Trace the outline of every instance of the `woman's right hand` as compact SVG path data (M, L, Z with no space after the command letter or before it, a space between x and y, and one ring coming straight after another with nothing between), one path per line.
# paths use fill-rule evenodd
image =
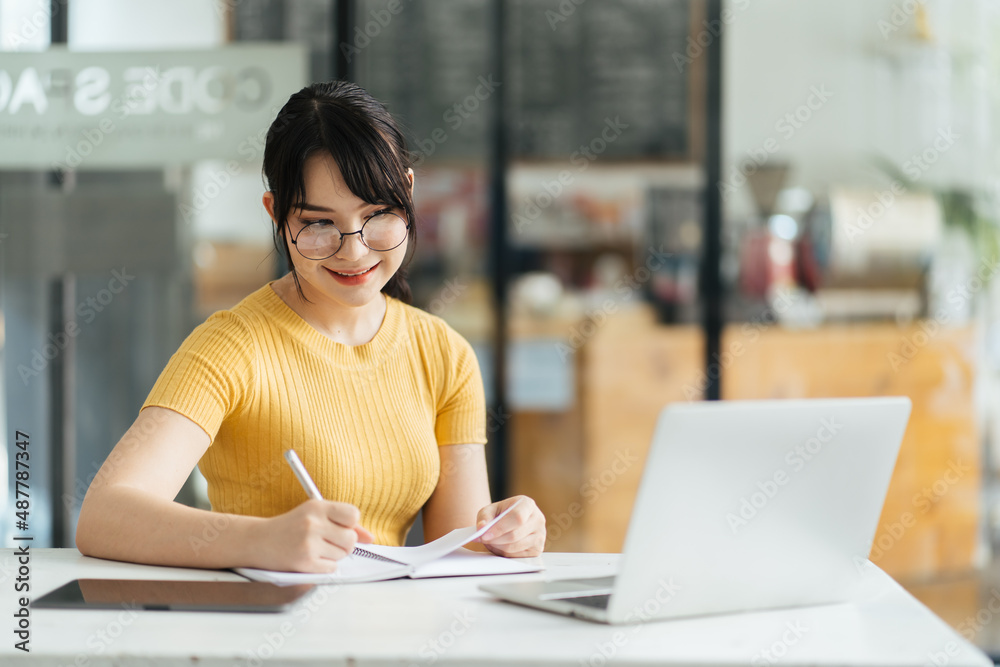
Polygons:
M354 505L342 502L309 499L286 513L266 519L256 526L251 537L258 568L282 571L320 573L336 571L337 561L351 553L356 543L371 543L374 537L359 524L360 512Z

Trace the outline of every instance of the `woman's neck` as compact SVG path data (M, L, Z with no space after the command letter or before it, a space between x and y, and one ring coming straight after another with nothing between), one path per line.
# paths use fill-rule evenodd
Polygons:
M386 297L381 292L377 298L362 306L354 307L336 303L323 297L307 294L313 303L304 302L297 291L293 275L289 273L271 284L274 290L287 305L313 328L336 342L352 346L362 345L371 341L379 330L385 316L387 305ZM304 293L308 286L304 285Z

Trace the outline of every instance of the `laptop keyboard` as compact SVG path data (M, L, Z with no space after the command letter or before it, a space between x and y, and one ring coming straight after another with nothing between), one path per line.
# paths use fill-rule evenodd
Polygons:
M606 595L598 595L579 597L562 598L558 601L600 609L607 609L611 595L604 594Z

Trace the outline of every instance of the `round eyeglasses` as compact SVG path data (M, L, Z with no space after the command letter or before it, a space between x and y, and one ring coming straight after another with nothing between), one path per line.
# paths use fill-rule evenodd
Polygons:
M380 211L367 218L361 228L355 232L343 233L329 220L319 220L310 222L299 231L292 240L299 253L307 259L322 260L336 255L342 247L345 237L358 233L363 244L373 251L384 252L395 249L405 241L410 225L400 216L389 211Z

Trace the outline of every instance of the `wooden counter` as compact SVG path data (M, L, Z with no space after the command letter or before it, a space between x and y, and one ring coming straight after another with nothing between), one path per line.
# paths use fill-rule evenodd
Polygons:
M620 552L657 413L668 402L685 400L685 386L695 391L702 374L703 345L700 327L657 327L652 312L642 307L616 313L595 328L563 327L562 331L592 331L575 353L576 400L568 412L514 412L511 422L511 492L531 495L547 515L549 540L546 548L557 551Z
M972 328L939 328L929 335L926 325L869 324L801 330L733 325L725 330L722 343L723 395L724 399L746 399L907 395L914 406L879 525L871 559L893 576L912 579L968 570L975 566L980 506L981 445L973 396L976 365L976 341ZM532 495L548 517L549 550L607 552L620 550L658 411L669 401L700 400L705 385L702 335L699 327L666 327L657 325L650 311L641 308L611 316L580 345L576 355L576 401L566 412L516 412L512 421L512 492Z
M775 327L762 333L756 341L744 344L745 350L723 379L722 397L733 399L903 395L910 397L913 408L877 531L871 560L897 578L918 578L971 569L975 563L980 507L982 449L974 399L977 359L975 333L971 327L935 329L926 323L900 327L889 324L825 327L816 330L790 331ZM744 335L735 327L725 331L721 349L726 350Z

